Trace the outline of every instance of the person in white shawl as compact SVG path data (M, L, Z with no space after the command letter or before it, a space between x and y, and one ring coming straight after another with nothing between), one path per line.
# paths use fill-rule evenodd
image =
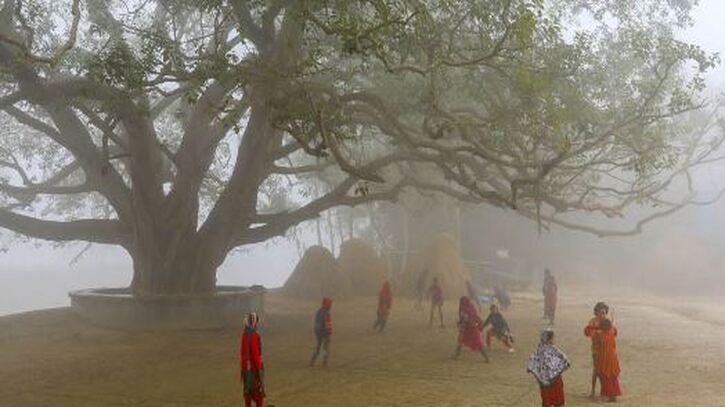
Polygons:
M553 345L554 333L551 329L542 331L540 343L537 349L530 357L527 363L527 371L533 374L536 378L540 385L543 407L559 406L563 406L565 402L564 397L563 381L561 377L562 373L571 366L565 354L555 346Z

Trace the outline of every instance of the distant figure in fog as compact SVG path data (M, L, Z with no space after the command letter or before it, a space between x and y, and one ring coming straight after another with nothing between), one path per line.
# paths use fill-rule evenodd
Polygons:
M483 322L480 318L478 310L471 300L466 295L460 298L459 307L459 314L458 327L459 329L458 344L453 358L459 358L461 351L463 345L474 351L478 351L487 363L490 361L484 349L481 334L483 327Z
M509 308L511 304L511 300L509 295L507 291L501 286L497 285L494 289L494 299L500 304L501 310L505 311Z
M383 331L390 313L392 306L393 296L389 281L385 281L383 284L378 297L377 318L374 324L373 329L377 330L379 333Z
M313 367L319 354L321 349L324 351L323 362L323 366L327 368L329 356L329 348L332 331L332 323L331 314L332 300L326 297L322 299L322 305L315 314L314 325L314 333L316 337L316 348L309 365Z
M554 322L557 303L558 287L556 281L549 269L545 269L545 274L542 289L544 297L544 314L543 318L548 320L552 325Z
M595 390L597 378L601 387L600 396L611 402L615 402L617 397L622 394L619 382L620 367L616 347L616 337L618 333L617 329L608 317L609 308L605 303L601 302L595 305L594 310L595 315L589 322L584 331L585 336L590 337L592 341L592 356L593 364L592 383L590 397L595 397Z
M244 330L241 338L240 355L240 378L243 385L244 407L251 407L253 401L256 407L263 407L263 403L265 394L263 382L264 370L262 358L261 338L257 331L257 327L259 320L256 313L251 313L245 318L244 325Z
M494 336L502 342L509 352L513 353L514 351L513 343L514 341L508 325L496 304L492 304L490 307L490 314L484 322L483 325L484 330L486 326L491 325L491 329L486 332L486 346L490 349L492 346L492 340Z
M530 357L527 363L527 371L535 376L539 383L542 402L542 407L557 407L565 405L564 384L562 378L562 374L571 366L565 354L554 345L554 332L551 330L546 330L541 333L540 343L537 349Z
M444 326L442 308L444 300L443 295L443 291L438 279L434 277L432 281L431 285L428 291L428 296L430 299L431 304L429 320L429 326L432 327L435 312L437 309L438 313L440 322L440 327L443 328Z

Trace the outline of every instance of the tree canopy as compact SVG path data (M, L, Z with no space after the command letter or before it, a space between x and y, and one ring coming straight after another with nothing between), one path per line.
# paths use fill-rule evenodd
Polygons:
M337 0L3 0L0 14L0 124L5 135L0 141L0 226L28 236L58 241L76 240L121 245L134 258L133 288L138 295L213 291L217 268L233 248L283 235L289 228L334 207L396 198L405 189L436 191L466 202L508 207L532 218L605 234L561 217L576 211L618 217L632 204L665 207L652 218L679 209L693 196L674 202L664 197L678 177L688 181L692 168L714 161L723 139L713 115L703 113L703 74L719 61L695 45L676 40L676 31L688 25L692 1L562 0L425 1ZM326 189L311 190L304 179L324 178Z

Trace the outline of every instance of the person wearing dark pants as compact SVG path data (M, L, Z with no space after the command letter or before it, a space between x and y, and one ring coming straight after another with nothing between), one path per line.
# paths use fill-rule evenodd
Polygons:
M314 366L321 350L324 352L323 359L323 366L327 367L329 356L329 349L332 330L332 324L330 311L332 306L332 300L326 297L322 299L322 304L315 315L314 326L314 331L316 338L316 347L310 362L309 365Z
M433 278L432 284L428 291L428 297L430 298L431 304L429 319L429 327L432 327L435 313L437 311L439 318L441 328L444 327L442 307L444 302L443 297L443 293L442 288L437 278Z

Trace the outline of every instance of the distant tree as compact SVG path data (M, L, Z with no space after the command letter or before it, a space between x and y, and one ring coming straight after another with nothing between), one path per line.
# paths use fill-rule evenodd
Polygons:
M62 242L76 240L123 246L134 261L132 288L137 295L213 292L218 267L233 248L283 235L288 229L333 207L394 199L405 188L442 192L465 202L494 204L557 223L555 214L577 210L615 215L631 204L666 204L661 197L674 178L711 159L722 141L720 133L691 131L677 122L680 114L701 108L702 73L716 62L696 46L675 40L673 32L689 23L689 1L566 1L510 0L479 1L279 0L4 0L0 12L0 121L4 137L0 140L1 192L0 226L26 236ZM332 187L317 195L302 179L322 174ZM585 21L590 28L577 28L576 21Z

